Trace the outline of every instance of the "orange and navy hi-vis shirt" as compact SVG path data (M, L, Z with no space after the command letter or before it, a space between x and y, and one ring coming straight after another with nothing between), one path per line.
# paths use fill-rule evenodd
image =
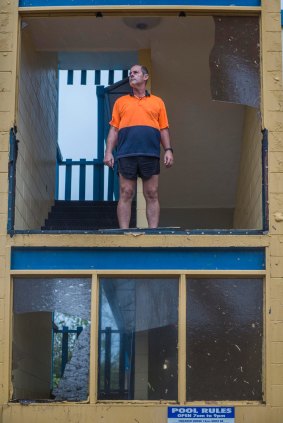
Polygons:
M112 115L112 120L109 122L111 126L118 128L118 142L116 158L132 156L147 156L160 157L160 130L169 127L165 106L163 101L159 97L148 94L140 99L130 94L121 97L117 99L114 105Z

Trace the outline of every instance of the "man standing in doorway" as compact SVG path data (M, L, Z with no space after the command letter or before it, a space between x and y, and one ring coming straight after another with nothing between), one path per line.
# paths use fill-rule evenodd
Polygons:
M146 215L149 228L158 228L160 209L158 195L158 187L160 168L160 143L164 150L164 163L167 168L171 167L173 163L173 151L170 141L167 116L165 106L161 98L148 93L145 88L149 75L147 68L141 65L133 65L130 71L129 82L132 89L132 94L122 96L115 102L107 142L104 163L112 169L114 165L113 149L117 146L117 154L120 190L120 195L117 210L118 219L120 228L125 229L129 228L132 201L136 191L137 177L141 177L143 184L143 192L146 203Z

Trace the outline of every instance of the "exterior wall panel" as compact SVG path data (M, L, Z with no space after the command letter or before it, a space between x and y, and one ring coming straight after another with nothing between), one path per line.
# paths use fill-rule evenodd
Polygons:
M266 304L264 345L266 397L266 404L242 404L236 407L236 423L242 423L248 421L252 423L281 423L283 418L283 337L283 292L282 288L283 262L283 207L282 192L283 188L281 158L283 150L281 54L280 0L262 1L263 107L263 125L269 132L270 167L269 171L271 231L269 235L258 237L240 236L234 237L216 236L165 236L130 235L125 236L77 235L15 235L13 239L6 235L8 178L6 162L8 153L9 131L14 122L15 108L16 67L18 18L16 3L1 0L0 17L2 24L0 31L0 89L4 104L0 113L0 153L4 152L4 158L0 163L1 184L0 201L0 376L0 423L46 423L52 421L68 422L83 421L87 423L95 421L109 423L114 421L126 423L137 421L144 423L165 423L167 408L165 404L98 404L32 404L25 406L18 404L7 405L9 398L10 381L9 368L11 359L10 352L11 301L10 284L10 257L11 247L31 246L35 247L48 245L52 248L60 246L71 247L82 247L89 246L108 247L134 246L139 248L148 247L203 247L210 248L266 246L267 261L265 299ZM242 1L232 3L237 6L259 6L259 0ZM20 7L48 6L48 2L26 2L22 1ZM190 4L217 6L217 2L205 2L200 3L194 2ZM83 5L94 5L95 3L86 1ZM220 5L231 5L230 1Z

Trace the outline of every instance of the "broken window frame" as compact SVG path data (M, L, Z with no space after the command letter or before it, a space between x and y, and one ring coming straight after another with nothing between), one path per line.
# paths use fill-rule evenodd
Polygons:
M79 318L81 326L77 326L75 331L75 326L70 328L66 327L67 331L67 343L69 346L65 353L67 357L63 358L63 336L62 339L62 360L61 367L65 363L60 379L64 383L63 376L67 374L64 371L66 366L71 364L71 360L68 357L70 353L72 356L78 342L73 343L73 349L70 348L70 343L69 334L75 333L78 339L80 334L85 331L86 336L91 334L92 289L93 285L92 280L92 276L88 274L61 274L52 275L48 274L18 275L11 280L11 320L11 356L10 371L11 377L17 368L13 366L14 326L14 316L27 315L31 316L33 312L40 313L49 313L52 322L51 326L50 341L50 355L49 359L50 367L50 394L53 394L54 358L54 335L56 332L54 324L54 312L60 312L66 320ZM40 305L34 303L31 297L30 304L20 300L24 287L20 288L18 294L18 298L14 295L15 289L14 282L20 283L21 279L27 283L35 281L35 289L44 292L44 296ZM67 401L71 403L78 402L85 402L89 395L89 391L85 399L80 400L76 399L37 399L32 400L28 399L19 399L13 398L13 383L11 383L10 393L12 402L41 402L45 403L51 401L58 402ZM74 295L69 308L69 298L71 291L66 289L65 284L74 285L69 288L74 288L76 298L78 294L85 303L77 303ZM90 366L86 375L82 376L88 380L88 383L81 385L80 390L83 386L88 391L90 385L89 381L90 377ZM88 351L88 357L90 357L90 335L84 348ZM17 301L18 312L14 313L14 301ZM61 326L57 332L63 334L65 326ZM49 286L41 288L39 285L48 282ZM55 287L49 290L54 282ZM57 297L56 293L57 291L61 292ZM65 389L63 385L62 391L63 395ZM73 310L73 315L70 311Z
M261 157L262 167L262 229L202 229L180 230L171 230L161 229L162 234L171 235L176 233L185 235L189 234L204 235L260 235L265 234L269 231L268 172L268 130L263 128L262 151ZM7 233L11 236L18 234L51 234L49 230L15 229L15 191L16 169L17 130L16 126L10 129L10 145L9 168L8 212ZM208 14L212 17L223 16L256 16L259 20L260 34L262 29L261 7L247 7L244 12L235 6L229 7L229 12L225 11L209 9L202 10L202 6L199 11L194 12L188 7L184 6L180 12L180 7L167 10L166 6L158 6L158 16L180 13L179 16ZM91 233L108 234L114 233L124 234L125 230L105 230L86 230L82 231L74 230L55 230L51 233L61 233L72 234L76 233L85 234ZM30 17L43 13L40 7L30 11L20 10L19 17L19 28L23 18ZM20 67L21 37L19 30L17 73L16 106L18 102L19 91L18 86ZM123 10L118 12L116 9L106 8L102 6L98 10L106 16L119 16L127 13ZM146 7L141 8L137 6L136 11L142 11L142 16L152 16L152 11ZM261 93L263 91L263 67L262 60L259 61ZM150 230L144 229L143 231L152 235L160 234L160 230ZM50 6L50 9L49 17L59 16ZM261 97L260 113L263 114L263 100ZM260 59L262 56L262 41L260 37ZM17 122L18 109L15 109L15 122ZM65 15L68 16L68 11Z
M80 403L100 404L107 403L111 404L120 403L135 404L139 403L160 404L173 404L177 403L186 404L195 404L204 403L205 400L201 401L187 401L186 370L186 346L187 338L186 307L187 279L191 278L195 279L199 278L218 279L246 279L261 278L263 287L262 321L263 325L262 348L262 385L263 397L262 401L254 400L224 400L212 401L216 404L233 405L262 404L266 401L266 387L265 376L266 372L265 363L266 349L265 351L266 325L266 318L269 298L266 293L266 270L250 271L190 271L182 270L162 271L158 270L142 271L101 271L92 273L88 271L74 272L60 272L58 277L58 272L28 272L24 274L20 271L12 271L12 282L11 296L13 292L13 277L22 278L31 278L80 277L91 277L91 308L90 313L91 317L90 332L90 356L89 379L89 395L87 400ZM174 277L179 280L178 317L178 400L98 400L98 367L99 353L98 349L99 313L100 278L164 278L166 279ZM10 403L21 402L12 399L13 386L11 377L12 373L12 363L10 358ZM47 401L43 401L29 400L30 403L41 403L46 404ZM12 300L10 314L12 323L13 315ZM10 342L10 348L12 352L12 336ZM71 401L64 401L70 404ZM54 403L59 403L55 399Z

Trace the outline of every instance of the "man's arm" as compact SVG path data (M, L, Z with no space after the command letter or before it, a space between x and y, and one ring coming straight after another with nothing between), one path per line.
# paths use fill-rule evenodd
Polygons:
M164 163L166 167L171 167L173 164L174 159L173 158L173 152L170 150L165 151L167 150L165 149L171 149L170 137L168 128L165 128L160 130L161 138L161 143L165 152L164 157Z
M118 140L118 128L111 126L109 131L107 139L106 148L104 159L104 164L111 168L113 168L114 164L114 157L112 153L113 150L117 144Z

